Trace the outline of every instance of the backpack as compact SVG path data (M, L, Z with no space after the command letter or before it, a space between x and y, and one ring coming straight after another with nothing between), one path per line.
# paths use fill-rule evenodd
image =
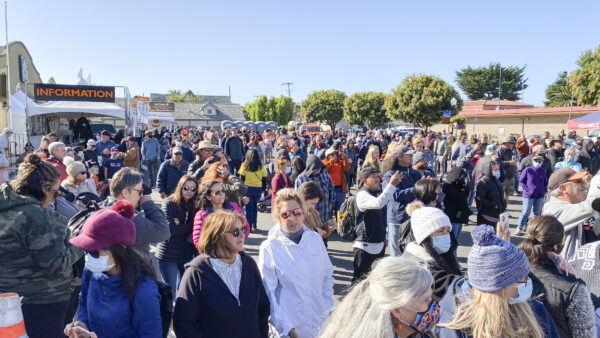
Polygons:
M344 201L337 213L337 232L344 240L353 241L357 238L356 227L356 209L355 196L351 196Z
M173 313L173 296L171 288L169 285L155 279L160 297L160 301L159 305L161 318L162 337L166 338L168 335ZM86 287L88 287L91 279L92 273L90 272L86 277L85 281ZM133 302L134 301L130 300L130 306L133 312Z
M100 200L106 200L106 199L110 194L110 183L111 179L106 179L100 186L97 190Z
M68 221L67 226L70 232L70 238L74 238L82 233L85 222L92 214L100 209L99 205L95 201L91 201L87 204L85 209L78 212ZM85 265L85 257L82 257L76 262L72 265L73 271L73 276L77 278L81 278L83 273L83 269Z

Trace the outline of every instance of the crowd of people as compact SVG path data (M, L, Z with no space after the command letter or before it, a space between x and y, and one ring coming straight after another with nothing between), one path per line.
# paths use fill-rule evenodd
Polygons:
M142 137L124 136L117 139L106 131L72 148L59 141L53 133L44 137L38 150L27 143L15 178L0 181L0 292L16 292L23 298L21 308L28 337L162 337L171 331L178 337L217 336L279 337L596 337L600 305L599 228L594 222L600 213L600 144L572 133L528 139L523 135L492 136L426 131L405 134L391 129L341 130L312 135L301 129L254 130L238 129L163 128L145 131ZM342 220L350 213L354 268L349 292L337 306L333 304L334 269L327 248L331 233L343 231ZM258 210L270 210L274 224L260 246L257 261L244 251L244 241L258 229ZM522 210L512 232L507 223L507 206L522 195ZM466 267L459 264L457 246L470 246ZM476 226L469 239L461 230L473 214ZM511 236L524 237L518 246L511 243ZM150 197L154 190L161 196L157 203Z

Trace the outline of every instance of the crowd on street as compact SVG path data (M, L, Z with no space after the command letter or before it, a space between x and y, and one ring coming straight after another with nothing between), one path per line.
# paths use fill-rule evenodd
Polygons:
M408 132L396 129L368 128L311 133L301 127L259 131L244 128L163 128L143 131L142 135L113 137L107 130L74 146L61 143L54 134L45 135L38 150L29 142L18 160L17 174L11 181L5 153L13 131L7 127L0 136L0 293L18 293L25 327L28 337L166 337L170 332L179 337L596 337L600 330L600 226L595 224L600 212L600 140L556 130L534 138L513 134L503 136L427 130ZM328 252L328 237L334 232L352 242L353 268L351 288L338 305L333 302L334 268ZM270 212L274 222L255 259L244 251L244 241L257 229L258 212ZM459 264L457 255L462 229L472 215L476 219L466 265ZM521 195L522 211L511 229L506 207ZM511 235L524 238L518 246L511 243ZM153 190L160 195L160 203L152 199Z

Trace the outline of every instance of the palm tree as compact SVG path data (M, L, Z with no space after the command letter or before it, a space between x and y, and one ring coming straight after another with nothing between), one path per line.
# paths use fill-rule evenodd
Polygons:
M170 102L183 102L184 100L184 98L180 91L181 90L171 90L170 89L169 94L167 97L167 101Z

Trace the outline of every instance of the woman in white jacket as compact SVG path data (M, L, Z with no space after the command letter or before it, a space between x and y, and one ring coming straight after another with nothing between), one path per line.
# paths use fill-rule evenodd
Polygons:
M304 215L303 205L299 196L293 189L288 188L278 191L273 210L273 216L277 224L270 231L267 239L261 244L258 263L263 279L263 283L271 304L271 313L270 322L279 336L300 337L315 337L333 309L333 268L326 249L320 236L303 225Z
M91 179L87 179L87 170L85 165L81 162L73 160L71 157L65 157L66 170L69 176L61 183L62 187L71 193L76 197L83 193L91 193L97 195L95 182ZM73 204L81 210L85 208L85 205L81 205L76 198Z

